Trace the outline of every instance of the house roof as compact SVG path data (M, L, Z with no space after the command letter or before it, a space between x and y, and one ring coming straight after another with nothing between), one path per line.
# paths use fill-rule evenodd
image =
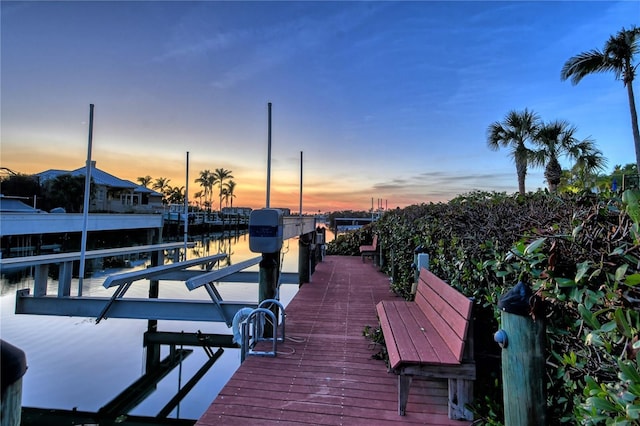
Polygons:
M138 185L135 191L138 192L142 193L146 193L153 196L163 197L163 194L153 190L149 188L147 188L141 185Z
M18 199L0 195L0 211L6 213L10 212L19 213L40 213L41 211L30 206Z
M93 161L91 171L91 176L96 185L102 185L115 188L133 189L132 190L136 189L138 185L126 180L121 179L115 176L101 170L96 167ZM87 167L83 167L69 172L72 176L85 176L86 168Z
M150 189L127 180L121 179L115 176L97 168L95 162L92 162L91 176L95 184L116 188L130 189L136 192L145 193L162 197L162 194ZM73 176L85 176L86 167L82 167L71 171L56 169L50 169L36 174L42 182L57 178L59 175L69 174Z

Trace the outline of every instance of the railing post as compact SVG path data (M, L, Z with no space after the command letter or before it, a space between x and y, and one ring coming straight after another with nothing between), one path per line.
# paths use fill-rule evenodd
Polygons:
M429 269L429 257L427 253L427 249L422 245L418 245L414 250L414 261L411 266L414 271L414 279L411 290L411 294L415 294L417 289L420 271L422 267Z
M544 344L545 326L542 315L536 315L535 319L529 314L530 298L530 290L526 284L519 283L514 289L500 299L502 329L495 334L494 338L502 349L502 373L505 426L546 426L545 366L544 353ZM524 295L521 306L513 305L514 295Z
M322 262L324 258L325 251L326 237L326 229L322 227L316 227L316 262Z
M61 263L59 270L58 287L58 297L66 297L70 296L73 267L73 261L65 261Z

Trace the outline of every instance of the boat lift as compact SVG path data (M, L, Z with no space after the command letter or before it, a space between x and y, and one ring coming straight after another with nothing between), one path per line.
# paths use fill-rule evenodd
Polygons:
M173 251L175 260L179 258L177 251L184 247L184 243L166 243L144 246L86 251L86 258L93 258L145 252L152 253L152 266L142 270L121 273L108 276L103 285L106 289L117 287L112 297L71 296L72 263L80 258L80 253L62 253L47 255L0 259L0 266L35 266L34 289L21 289L17 291L15 314L92 317L98 322L106 318L120 318L154 320L210 321L226 323L229 327L238 310L246 307L257 308L257 302L235 301L225 301L213 285L217 282L259 282L259 272L243 271L259 263L262 258L258 256L218 270L213 270L213 266L227 254L220 254L163 265L159 258L167 251ZM134 282L142 280L156 281L165 280L183 281L190 292L204 286L211 300L141 298L123 297ZM285 218L283 236L284 240L315 231L315 220L311 217L301 219L292 217ZM57 296L47 295L48 267L52 264L61 264ZM295 273L281 273L279 279L281 284L300 284L299 275Z

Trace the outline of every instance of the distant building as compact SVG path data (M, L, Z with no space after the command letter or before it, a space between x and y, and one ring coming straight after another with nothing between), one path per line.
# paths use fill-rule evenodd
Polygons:
M252 209L248 207L223 207L222 210L222 214L226 216L232 216L249 217L250 213L251 213Z
M94 196L91 201L89 211L94 212L127 213L153 213L163 210L162 194L127 180L121 179L97 168L96 162L92 160L91 169L91 177L95 186ZM47 182L63 175L79 176L84 177L86 173L86 167L70 171L50 169L34 175L40 179L40 184L46 186Z
M270 207L276 209L281 210L283 216L290 216L291 214L291 209L289 208L284 208L274 207Z

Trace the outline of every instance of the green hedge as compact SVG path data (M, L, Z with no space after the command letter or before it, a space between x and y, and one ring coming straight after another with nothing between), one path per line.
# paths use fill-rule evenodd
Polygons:
M420 245L426 247L430 257L430 269L465 294L475 298L476 361L478 370L474 411L480 424L502 424L502 407L500 353L492 335L499 327L498 298L520 280L528 282L547 307L547 418L550 424L634 424L640 417L639 319L640 299L640 246L638 193L629 191L621 198L611 194L597 196L589 193L559 196L540 191L523 196L500 193L475 192L458 197L447 203L422 204L386 212L381 219L357 232L341 235L328 245L327 254L358 255L358 245L370 243L373 233L378 235L383 254L384 272L391 275L391 290L408 298L413 279L414 249Z

